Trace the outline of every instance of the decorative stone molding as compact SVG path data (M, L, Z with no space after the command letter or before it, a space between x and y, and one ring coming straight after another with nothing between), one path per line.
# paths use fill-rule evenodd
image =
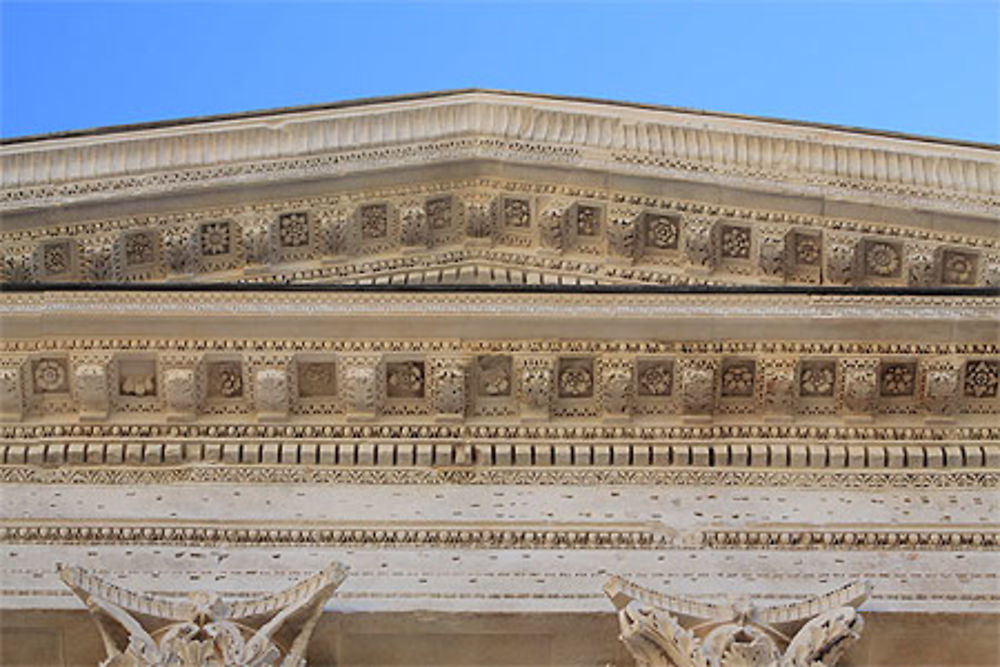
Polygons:
M279 594L246 600L224 601L218 594L198 592L183 600L130 591L110 583L82 568L65 566L60 569L60 577L89 609L101 634L107 654L104 664L114 667L168 665L209 665L304 667L307 644L326 602L346 577L346 569L335 563L319 573Z
M531 283L530 278L496 278L523 271L542 272L565 282L570 275L580 282L619 284L661 284L717 282L751 283L911 285L968 287L989 284L991 253L997 240L909 228L647 197L619 191L584 191L572 186L484 180L472 186L465 182L419 184L386 191L362 191L348 195L253 203L239 206L18 230L0 233L7 281L160 281L200 273L249 282L362 281L378 278L405 283L419 273L421 282L437 282L429 276L465 262L481 261L503 269L473 282ZM38 267L20 269L25 252L34 256L67 254L68 268L55 275ZM515 205L526 215L510 217L518 226L500 220L503 210ZM866 262L884 257L889 265L869 269ZM365 215L371 234L362 231ZM531 196L510 197L512 190Z
M854 582L822 596L789 605L759 608L747 599L737 599L726 605L703 602L689 598L658 594L615 577L605 587L605 591L618 611L621 633L620 638L640 667L708 667L715 665L810 667L817 665L835 665L846 650L860 638L864 623L856 610L869 596L869 586L863 582Z
M849 424L870 423L879 415L894 415L898 427L962 414L976 421L1000 413L998 350L994 344L856 344L767 340L735 342L621 340L614 342L561 340L391 339L370 343L364 353L352 340L280 339L101 340L80 338L69 345L58 339L11 343L1 357L5 368L31 364L32 385L22 393L27 399L21 412L11 409L5 418L27 423L54 421L71 424L97 418L130 423L134 412L173 422L197 421L200 415L256 415L263 422L289 418L310 425L317 419L377 420L383 424L399 424L424 413L475 427L480 417L520 415L530 421L567 418L575 428L591 428L605 420L626 423L637 417L657 426L676 427L688 419L763 425L783 420L812 425L817 414ZM466 388L464 367L475 358L475 372L468 376L476 390ZM71 393L68 381L70 367L77 369ZM297 365L294 379L289 372L294 360Z
M277 178L333 176L441 160L493 159L556 166L585 163L591 169L622 173L639 173L787 192L792 189L804 195L825 192L905 206L988 214L996 212L1000 178L995 150L979 147L696 112L483 91L462 91L425 98L389 99L365 106L363 114L350 107L272 113L256 117L140 130L123 130L100 135L11 142L0 148L0 201L7 210L52 203L72 203L108 197L260 182Z
M755 551L762 550L795 551L924 551L995 552L1000 545L1000 532L994 528L975 530L937 530L921 528L910 530L865 529L787 530L697 530L680 536L667 532L630 527L603 527L571 528L515 523L496 528L472 528L441 524L403 524L392 527L374 527L356 522L303 526L263 522L233 527L221 522L164 525L153 522L75 521L65 527L17 519L0 525L0 540L7 544L50 545L108 544L174 546L211 546L228 543L245 547L274 546L351 547L466 549L606 549L648 551L702 548Z

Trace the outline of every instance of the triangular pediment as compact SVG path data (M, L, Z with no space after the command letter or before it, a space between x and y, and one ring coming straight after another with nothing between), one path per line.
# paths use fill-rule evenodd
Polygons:
M254 282L350 284L367 281L496 284L759 284L913 286L984 286L1000 281L1000 162L996 147L674 109L483 91L458 92L6 141L0 148L3 269L5 282Z

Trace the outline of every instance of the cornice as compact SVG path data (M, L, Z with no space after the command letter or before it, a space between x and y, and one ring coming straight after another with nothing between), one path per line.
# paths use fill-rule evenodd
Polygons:
M668 177L786 192L812 193L901 206L919 206L982 215L1000 212L1000 159L992 147L972 147L712 115L483 92L470 92L434 98L389 101L358 107L331 108L77 137L54 138L0 146L0 210L80 202L287 179L327 177L403 166L473 159L486 159Z

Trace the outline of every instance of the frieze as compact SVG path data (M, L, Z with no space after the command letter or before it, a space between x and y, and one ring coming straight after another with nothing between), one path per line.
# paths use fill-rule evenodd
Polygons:
M551 270L604 283L703 284L707 282L940 286L994 285L1000 262L1000 243L995 239L875 223L651 197L624 192L484 179L431 184L128 218L99 220L5 232L0 237L6 260L4 281L138 282L212 275L248 282L354 281L394 272L419 273L479 259L500 262L512 268Z

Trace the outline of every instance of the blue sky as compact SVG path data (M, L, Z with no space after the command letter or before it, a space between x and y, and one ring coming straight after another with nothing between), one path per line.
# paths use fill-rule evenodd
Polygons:
M315 2L293 3L234 2L22 3L3 0L0 9L2 27L0 132L4 137L89 127L452 88L483 87L616 99L832 123L1000 143L1000 1L816 2L714 2L605 3Z

